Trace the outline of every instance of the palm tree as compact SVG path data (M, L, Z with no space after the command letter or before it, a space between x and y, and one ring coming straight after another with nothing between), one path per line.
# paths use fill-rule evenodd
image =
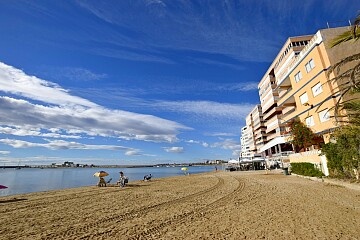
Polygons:
M345 116L341 116L342 110L359 111L359 109L354 107L360 104L357 96L352 94L356 93L360 93L360 53L358 53L347 57L343 59L329 68L328 73L328 77L331 73L335 73L337 75L330 80L338 83L339 88L336 93L340 96L334 108L335 116L338 122L343 117L349 117L348 112ZM348 41L357 41L360 37L360 11L352 25L350 30L346 31L335 38L330 42L330 47L334 47ZM348 69L345 67L352 63L355 66ZM344 96L349 96L352 95L349 99L344 100ZM356 116L360 115L358 112Z

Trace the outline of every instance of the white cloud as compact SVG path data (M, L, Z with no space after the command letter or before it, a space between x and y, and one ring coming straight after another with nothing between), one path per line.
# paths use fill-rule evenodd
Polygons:
M219 147L223 149L230 150L232 150L232 155L235 156L239 156L240 150L241 147L239 142L232 139L219 139L223 141L217 142L211 145L211 147Z
M64 79L72 81L89 81L100 80L106 78L107 78L107 74L101 73L95 73L87 69L78 67L57 67L45 66L47 67L42 67L40 68L42 76L45 76L52 79L60 80L64 80Z
M163 148L166 152L175 153L181 153L185 150L184 149L183 147L165 147Z
M7 155L11 152L9 151L0 151L0 154L5 155Z
M135 149L122 146L114 145L94 145L84 144L76 142L72 142L61 140L47 140L47 143L37 143L19 140L11 139L0 139L0 142L7 145L11 146L15 148L28 148L41 147L53 150L64 150L71 149L94 150L111 150L115 151L119 150L128 152L132 152L139 151Z
M202 146L205 147L209 147L209 144L205 142L202 142Z
M158 102L153 103L153 106L160 107L167 110L177 112L191 113L192 114L201 115L205 117L211 116L213 117L233 119L238 119L245 118L254 106L254 104L239 104L223 103L208 101L179 101L175 102L163 101L162 102L158 101Z
M56 128L48 129L33 128L30 126L23 126L1 127L0 125L0 134L7 134L17 136L35 136L40 137L59 138L80 139L81 137L82 136L75 135L61 134L61 133L60 129L54 129Z
M61 88L57 85L35 77L28 76L23 72L10 66L0 63L0 85L3 92L22 96L45 103L43 104L39 103L35 104L25 99L17 99L13 97L0 96L0 123L1 127L0 131L20 136L74 137L83 134L90 136L94 136L115 137L129 140L134 139L138 140L160 142L162 141L173 142L177 141L178 130L191 129L181 124L154 116L134 113L125 111L107 109L82 98L70 95L67 91ZM62 131L63 134L59 135L58 131Z
M18 95L50 104L61 105L78 105L82 106L93 107L97 106L96 104L82 98L70 95L67 90L63 89L58 85L38 78L34 76L28 76L22 71L13 67L0 62L0 84L1 88L0 91L13 94Z

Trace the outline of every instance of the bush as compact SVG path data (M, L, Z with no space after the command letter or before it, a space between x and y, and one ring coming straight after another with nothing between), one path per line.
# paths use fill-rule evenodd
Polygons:
M304 163L291 163L291 172L300 175L314 177L321 177L325 175L321 172L321 171L316 168L314 164L306 162L302 162Z
M359 149L360 143L360 126L343 126L333 133L332 136L336 142L331 142L324 145L322 149L322 154L325 155L328 161L328 165L330 177L359 180L358 172L360 172L360 153Z

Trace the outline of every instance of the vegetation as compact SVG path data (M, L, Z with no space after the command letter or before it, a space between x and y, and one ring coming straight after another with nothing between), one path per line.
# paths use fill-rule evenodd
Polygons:
M334 109L336 121L344 121L344 116L347 120L347 110L345 115L340 114L344 111L348 109L349 105L353 104L354 101L359 103L355 95L348 100L344 100L345 96L349 96L360 93L360 53L356 53L343 59L329 68L328 73L329 77L331 73L335 73L337 75L330 80L338 83L339 87L336 92L339 96L337 103ZM330 42L330 47L335 47L346 42L353 41L357 41L360 37L360 12L355 19L352 26L350 30L346 31L335 38Z
M316 168L314 164L306 162L302 162L300 163L291 163L291 172L297 174L305 176L317 177L321 177L325 175L320 171L320 170Z
M360 162L360 101L357 94L360 94L360 54L358 53L343 59L339 62L333 65L329 71L329 73L333 72L337 74L337 76L331 80L340 83L338 92L340 96L335 107L335 116L337 120L345 118L346 126L342 126L333 133L331 142L323 146L322 153L326 156L328 163L329 173L331 177L351 179L355 179L359 182ZM360 38L360 13L355 20L351 30L345 32L334 39L332 43L332 48L338 45L351 40L356 41ZM347 100L343 100L345 96L350 96Z
M303 122L301 122L299 118L296 118L289 122L287 126L289 129L288 133L290 134L291 142L294 146L295 152L298 152L305 151L306 148L311 146L314 145L319 146L322 141L322 137L318 136L312 132L312 130L306 126Z
M322 153L327 157L328 163L329 173L331 177L351 179L359 180L360 166L360 126L349 125L341 128L336 131L332 136L336 142L331 142L323 146Z

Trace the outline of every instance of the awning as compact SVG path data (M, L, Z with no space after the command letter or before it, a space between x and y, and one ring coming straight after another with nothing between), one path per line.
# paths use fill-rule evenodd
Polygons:
M264 152L265 150L269 149L274 146L280 144L288 142L287 140L286 142L286 137L280 136L282 137L277 137L272 140L264 145L264 146L260 148L260 152Z

